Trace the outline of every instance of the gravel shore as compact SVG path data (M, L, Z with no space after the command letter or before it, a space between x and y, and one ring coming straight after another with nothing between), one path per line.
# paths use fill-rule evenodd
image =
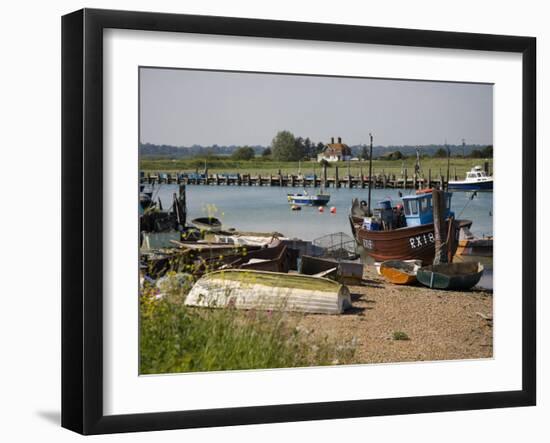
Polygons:
M349 286L352 297L353 308L342 315L335 316L310 314L303 317L300 322L301 327L305 328L314 335L328 336L332 340L348 343L356 342L355 363L372 363L490 358L493 353L493 329L492 325L493 297L492 291L477 289L465 292L433 290L422 286L401 286L389 284L378 274L373 266L365 266L364 280L362 286Z

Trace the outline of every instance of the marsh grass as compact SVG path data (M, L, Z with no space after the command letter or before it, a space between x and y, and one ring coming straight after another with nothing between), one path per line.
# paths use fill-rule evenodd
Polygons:
M355 353L355 346L336 342L300 327L300 316L277 311L238 310L232 307L220 308L194 308L183 305L187 287L172 288L159 299L152 291L144 290L140 297L140 374L153 374L204 371L237 370L317 366L336 364L345 364L351 362Z
M280 170L282 174L298 174L299 162L281 162L259 158L246 161L237 161L228 157L227 159L207 159L206 164L210 174L221 173L235 173L257 175L277 174ZM205 163L205 159L160 159L140 158L140 170L151 173L162 172L192 172L196 170L203 171ZM373 175L384 174L394 174L400 178L406 167L409 178L413 176L416 159L412 156L402 160L373 160ZM345 162L332 163L326 172L328 176L334 176L334 167L338 165L340 178L348 174L348 168L352 175L357 176L362 171L364 175L368 175L368 161L354 161L349 163ZM485 159L471 158L460 158L452 157L450 161L450 174L454 177L455 171L459 179L464 178L466 172L476 165L483 165ZM439 174L446 175L447 158L430 158L421 159L422 173L426 178L430 169L434 180ZM321 174L321 167L317 161L302 161L300 165L301 172L306 175L316 173L319 177ZM491 172L493 169L493 159L488 159Z

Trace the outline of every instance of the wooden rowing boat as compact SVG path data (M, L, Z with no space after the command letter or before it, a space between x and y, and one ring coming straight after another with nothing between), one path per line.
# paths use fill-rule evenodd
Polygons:
M416 276L418 270L423 263L419 260L415 260L403 261L391 260L380 263L380 273L385 279L391 283L401 285L406 285L415 283L417 279Z
M199 229L203 231L220 232L222 228L222 224L220 220L214 217L200 217L192 220L191 223Z
M287 273L290 265L290 259L286 245L279 241L275 246L252 251L232 262L228 266L232 268L246 269L262 271L266 271Z
M323 272L335 269L335 272L330 272L326 275L330 275L334 274L335 279L344 284L353 284L357 285L361 283L363 275L363 263L344 260L338 260L328 257L315 257L307 255L302 255L300 262L300 273L306 275L318 275Z
M468 255L489 257L493 256L493 237L488 237L486 238L481 238L463 239L459 240L456 255Z
M215 308L223 308L275 310L327 314L338 314L342 313L351 306L351 300L350 293L347 287L329 279L302 275L237 269L210 272L197 281L185 299L185 305L192 306Z
M470 289L478 283L484 271L484 267L481 263L473 262L464 262L460 263L451 263L427 266L420 268L417 272L417 280L427 287L438 289L461 290Z

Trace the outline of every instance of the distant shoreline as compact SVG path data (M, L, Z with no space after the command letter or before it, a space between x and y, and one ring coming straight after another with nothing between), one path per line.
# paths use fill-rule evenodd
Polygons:
M209 174L235 173L246 174L278 174L279 170L283 174L321 174L322 167L317 161L287 162L280 162L258 158L251 160L214 159L210 160L204 158L178 159L158 159L140 158L139 169L145 173L162 172L204 172L205 166ZM413 177L416 158L410 157L402 160L373 160L373 174L393 174L401 176L405 167L409 177ZM489 161L489 171L493 173L493 159L471 158L463 158L451 157L450 162L450 174L452 179L455 175L460 179L474 166L479 165L483 166L485 161ZM345 176L348 172L348 167L352 175L358 175L362 171L364 175L368 175L369 161L351 161L331 163L327 170L328 175L333 175L336 166L339 170L340 176ZM423 158L421 162L421 174L428 175L430 169L433 176L441 174L446 176L447 170L447 158Z

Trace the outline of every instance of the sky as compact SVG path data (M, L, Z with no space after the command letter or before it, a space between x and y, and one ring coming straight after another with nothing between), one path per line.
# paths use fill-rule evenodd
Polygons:
M372 132L375 145L461 144L464 137L467 144L493 144L493 85L483 84L311 76L156 68L140 68L140 142L179 146L204 145L269 145L278 131L289 130L296 136L309 137L312 141L328 143L332 137L339 137L349 145L368 143L368 134Z

